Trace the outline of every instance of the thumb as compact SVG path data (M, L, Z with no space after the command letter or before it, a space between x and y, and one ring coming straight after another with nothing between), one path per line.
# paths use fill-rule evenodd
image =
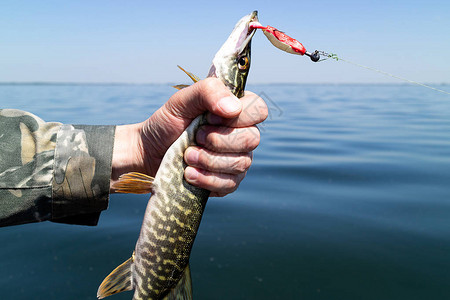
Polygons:
M210 111L212 113L225 118L233 118L239 115L242 110L242 104L240 100L230 92L228 88L217 78L208 78L198 82L193 85L183 89L173 95L165 105L168 112L182 119L193 119L206 111Z

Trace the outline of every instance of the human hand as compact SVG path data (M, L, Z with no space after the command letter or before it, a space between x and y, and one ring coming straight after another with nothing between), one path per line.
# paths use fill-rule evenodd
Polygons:
M184 154L184 158L188 166L185 170L185 178L190 184L210 190L212 196L224 196L236 190L246 173L252 162L252 151L258 146L260 139L259 131L255 125L265 120L268 114L268 110L264 101L254 93L248 92L239 100L217 78L208 78L177 92L159 109L148 119L142 123L129 125L117 126L113 156L111 185L115 182L121 174L133 171L155 176L165 152L191 122L197 116L208 110L207 118L208 124L200 127L196 136L198 146L189 147Z

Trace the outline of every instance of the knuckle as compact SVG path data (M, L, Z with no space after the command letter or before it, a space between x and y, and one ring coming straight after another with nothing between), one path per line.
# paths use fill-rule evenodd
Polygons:
M209 134L208 134L205 141L205 148L209 149L210 150L215 151L220 149L220 143L222 140L217 134L213 133Z
M208 78L203 79L205 80L200 81L200 88L205 90L206 91L211 91L215 89L217 85L218 82L217 78L214 78L210 77Z
M219 169L220 169L222 162L220 162L224 159L222 159L216 155L211 153L207 153L205 150L205 154L204 157L202 161L202 167L205 169L212 171L216 171Z
M207 136L207 142L206 144L209 149L214 150L219 152L227 150L233 146L234 137L233 128L223 127L212 131Z
M261 98L260 97L261 101L261 105L259 107L261 119L261 121L263 121L267 119L269 110L268 111L268 107L265 101Z
M204 181L204 186L211 190L216 190L216 185L217 179L214 175L210 174L210 175L203 177Z
M242 173L246 172L250 167L252 162L251 158L247 155L248 156L241 157L235 161L235 163L233 166L233 170L238 171L236 172Z
M246 97L248 97L247 104L245 108L247 114L255 124L259 123L265 120L268 116L269 111L266 102L258 95L250 92Z
M255 125L241 129L225 127L213 128L204 127L204 140L197 138L197 141L204 147L209 150L219 152L229 151L234 152L245 152L252 151L259 145L260 139L260 131Z
M219 197L224 197L230 193L221 192L219 193L220 192L216 193L212 196Z
M260 139L260 133L259 129L255 126L253 126L248 128L249 130L247 134L247 138L246 138L244 143L245 145L245 150L252 151L259 145Z
M224 176L223 175L216 177L217 181L216 187L216 191L220 193L230 193L236 190L239 184L238 175L232 175L228 174Z
M220 94L221 89L226 89L222 82L217 78L210 78L212 77L201 80L194 84L196 96L202 107L208 110L213 110L214 104L218 99L218 93Z
M239 184L239 183L235 181L237 180L235 178L228 180L227 179L227 183L224 190L229 193L233 192L238 188Z
M250 167L252 163L252 155L250 154L246 156L245 156L243 160L243 172L246 172Z
M200 92L204 94L208 99L212 96L217 95L217 92L226 89L224 85L221 81L221 80L217 78L209 77L199 81L199 88Z
M210 172L203 169L200 172L201 176L198 177L198 186L209 190L213 191L215 190L214 185L215 187L215 179Z

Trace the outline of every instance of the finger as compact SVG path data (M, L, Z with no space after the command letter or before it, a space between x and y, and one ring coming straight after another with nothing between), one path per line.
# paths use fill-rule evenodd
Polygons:
M219 173L211 172L201 169L188 166L186 167L184 175L187 182L198 187L203 188L222 196L233 192L237 189L240 183L243 179L245 177L245 173L235 174L237 175L231 174Z
M234 128L209 125L200 126L196 136L197 144L213 151L222 153L226 152L235 153L249 152L254 150L259 145L260 139L260 134L259 130L256 126L252 126L243 128Z
M268 114L268 108L265 102L261 97L254 93L246 91L245 96L240 99L243 107L241 112L238 117L232 118L224 118L220 116L210 112L207 115L207 119L210 124L218 125L222 125L232 127L246 127L257 124L263 122L267 118Z
M251 164L252 160L252 152L242 153L219 153L210 151L206 149L194 146L195 147L190 147L185 151L184 158L185 162L191 167L195 167L209 171L218 173L239 174L244 172L248 170Z
M207 78L175 93L165 105L165 108L173 115L183 119L193 119L205 111L209 111L221 117L228 118L234 118L242 111L242 105L238 98L231 93L227 87L217 78Z

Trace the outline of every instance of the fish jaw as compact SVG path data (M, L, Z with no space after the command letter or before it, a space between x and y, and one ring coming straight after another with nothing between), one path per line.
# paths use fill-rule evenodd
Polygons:
M239 98L243 96L251 60L251 40L257 28L251 28L250 23L258 21L257 11L255 11L250 14L242 18L238 21L229 37L216 54L213 61L207 77L215 77L221 79L224 84L229 88L231 92Z

